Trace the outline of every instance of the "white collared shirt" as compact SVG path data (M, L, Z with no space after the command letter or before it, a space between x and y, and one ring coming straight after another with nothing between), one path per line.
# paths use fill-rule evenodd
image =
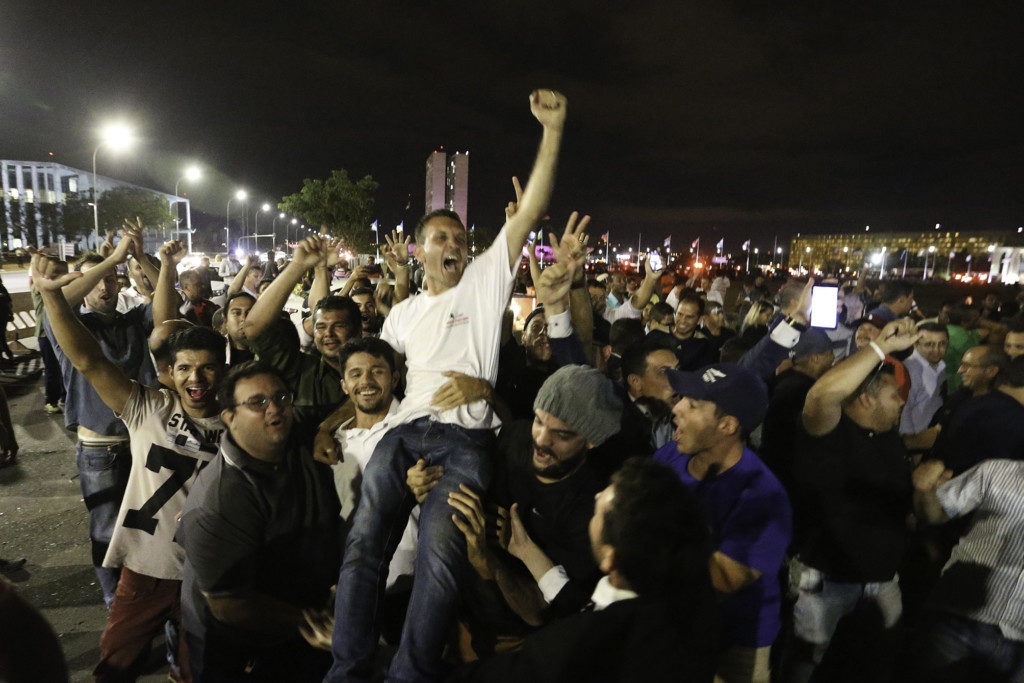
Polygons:
M943 402L942 385L946 381L945 362L940 360L934 367L916 349L904 362L911 381L911 386L906 404L903 409L899 430L901 434L916 434L926 430L933 416L941 407Z
M632 590L616 588L611 584L609 575L605 575L599 581L590 599L594 604L594 610L598 611L602 610L615 602L635 598L639 595Z

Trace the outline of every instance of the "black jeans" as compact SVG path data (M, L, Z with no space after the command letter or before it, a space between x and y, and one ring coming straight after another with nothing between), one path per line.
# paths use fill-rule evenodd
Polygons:
M65 390L63 382L61 369L50 342L46 336L37 337L39 349L44 365L44 403L49 404L56 404L65 398Z

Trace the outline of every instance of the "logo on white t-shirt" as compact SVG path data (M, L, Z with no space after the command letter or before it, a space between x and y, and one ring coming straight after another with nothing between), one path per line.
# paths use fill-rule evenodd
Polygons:
M465 325L469 323L469 316L463 313L458 313L454 312L449 314L449 317L444 326L449 329L460 326Z

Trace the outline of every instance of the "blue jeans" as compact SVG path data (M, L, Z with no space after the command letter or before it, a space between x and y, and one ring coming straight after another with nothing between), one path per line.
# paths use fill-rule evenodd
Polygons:
M822 662L840 620L852 612L863 601L874 602L881 614L884 630L892 629L902 616L902 598L897 576L886 582L850 583L831 580L817 570L793 558L790 563L790 592L796 595L793 617L793 629L796 637L784 658L782 680L788 683L802 683L811 679L817 666Z
M919 680L938 681L958 681L999 680L1015 683L1024 683L1024 642L1011 640L1005 637L997 626L952 614L937 613L923 631L915 659L918 665Z
M491 469L490 456L493 433L488 430L471 430L422 418L393 428L383 436L363 474L361 497L348 537L337 589L332 650L335 662L324 681L369 681L374 675L373 666L387 570L416 501L406 484L406 473L419 459L444 468L442 478L421 505L415 579L398 650L391 664L388 681L412 681L435 680L443 676L441 656L449 628L453 623L458 587L469 567L464 537L451 520L453 509L447 503L448 494L464 484L481 493L488 487Z
M110 542L130 472L131 456L128 441L108 446L88 447L79 442L77 446L77 463L82 494L90 516L89 527L93 564L102 589L105 603L109 609L113 601L118 580L119 570L101 566Z

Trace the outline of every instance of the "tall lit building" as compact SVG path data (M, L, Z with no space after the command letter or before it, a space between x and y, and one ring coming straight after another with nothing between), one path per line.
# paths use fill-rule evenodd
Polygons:
M446 153L442 150L434 151L428 158L426 162L425 211L428 212L443 208L456 212L468 227L468 152Z

